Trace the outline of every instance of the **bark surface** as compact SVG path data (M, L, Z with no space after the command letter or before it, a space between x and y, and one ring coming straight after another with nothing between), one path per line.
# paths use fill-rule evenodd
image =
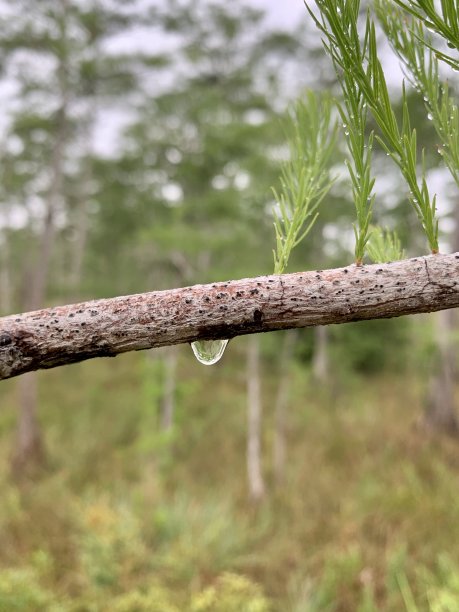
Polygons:
M459 306L459 253L449 255L430 255L387 264L366 265L281 275L266 276L93 301L51 308L0 318L0 379L6 379L29 371L59 366L97 357L112 356L129 351L189 342L199 339L229 339L239 335L302 327L390 317L442 310Z

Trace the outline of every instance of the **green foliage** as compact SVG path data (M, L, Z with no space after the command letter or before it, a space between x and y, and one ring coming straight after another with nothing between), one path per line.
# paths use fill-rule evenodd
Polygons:
M365 321L334 327L332 332L335 340L332 350L334 352L336 361L342 365L347 371L357 371L373 375L385 370L397 371L406 367L406 357L409 350L409 333L410 325L408 321L403 319L387 320ZM382 350L383 345L386 350Z
M394 0L397 4L420 21L430 30L435 32L446 41L447 47L452 49L459 50L459 6L457 0L441 0L438 4L431 0L409 0L409 2L402 0ZM459 70L459 64L458 60L442 50L437 49L433 49L436 56L445 62L455 70Z
M384 73L378 56L375 27L368 13L362 42L360 36L360 29L358 24L360 0L315 0L320 12L320 19L316 18L309 7L308 11L325 37L325 47L337 69L345 75L345 79L353 80L359 93L364 99L379 129L378 141L390 157L395 161L410 190L410 201L422 225L432 252L438 252L438 222L436 218L436 205L435 196L431 198L425 176L424 152L421 157L421 175L418 181L417 140L416 131L411 126L405 90L403 88L403 109L401 127L397 120L393 104L391 102Z
M350 156L346 163L351 179L353 197L357 218L357 223L354 227L355 239L355 261L357 265L362 265L366 246L370 236L370 225L374 200L373 188L375 180L371 175L371 164L373 144L373 132L366 138L366 129L368 110L367 104L355 81L349 72L345 72L341 79L341 85L343 92L344 102L338 106L342 121Z
M405 256L399 239L397 235L396 231L391 232L390 230L378 227L373 227L371 231L370 239L368 245L368 255L374 263L380 263L401 260Z
M43 410L41 416L48 435L51 469L38 481L18 489L0 473L0 599L6 611L95 612L169 610L243 609L295 611L406 609L400 587L405 578L418 610L426 610L426 592L432 605L456 598L458 556L449 543L459 537L459 506L454 486L457 449L453 442L426 439L413 425L421 398L421 382L405 369L403 376L384 374L374 376L347 371L332 388L332 400L311 384L303 365L292 368L291 374L288 464L285 488L269 495L263 507L255 508L247 501L245 477L245 389L241 347L235 342L226 362L232 377L211 368L199 385L195 382L198 366L191 358L189 348L180 355L179 371L186 393L179 395L177 409L184 424L171 447L157 446L147 454L137 446L147 427L155 434L154 415L147 412L141 385L145 356L133 353L112 361L90 362L44 373L41 388ZM263 362L265 398L275 396L277 363L273 360ZM15 413L12 381L0 387L3 418ZM402 341L391 335L389 325L404 321L387 321L375 343L386 344L398 355ZM271 404L267 402L264 441L269 449ZM3 466L11 446L3 434L0 452ZM370 330L360 322L353 326L364 338ZM269 475L271 457L264 455L264 467ZM61 410L66 398L73 398L69 410ZM354 341L341 344L350 354ZM162 469L164 455L168 455L168 471ZM203 400L212 388L212 402ZM443 561L443 551L449 551L448 563ZM343 351L335 363L347 360Z
M404 66L409 80L418 93L423 96L428 119L432 121L440 143L438 150L457 185L459 186L459 114L457 105L450 94L448 84L441 81L437 57L432 48L431 39L427 34L423 24L425 20L416 18L408 20L407 16L392 3L385 0L379 0L376 4L378 15L391 44ZM404 23L404 28L400 27L400 23ZM448 5L453 6L453 2Z
M214 586L209 587L193 598L190 608L190 612L240 612L242 609L245 612L268 612L272 609L267 599L263 594L260 586L243 576L229 573L225 573L218 580Z
M336 141L336 124L332 125L332 101L324 95L319 98L312 92L308 92L306 99L298 102L292 112L290 119L291 123L288 138L290 149L290 159L282 167L280 193L273 189L278 208L274 209L274 224L276 236L276 248L274 252L274 274L280 274L286 269L291 252L309 233L317 217L317 208L333 184L329 176L327 166Z
M26 610L32 612L39 612L43 610L57 611L57 607L53 605L54 595L51 591L43 587L40 583L40 574L32 567L24 568L13 568L0 571L0 610L3 612L25 612Z

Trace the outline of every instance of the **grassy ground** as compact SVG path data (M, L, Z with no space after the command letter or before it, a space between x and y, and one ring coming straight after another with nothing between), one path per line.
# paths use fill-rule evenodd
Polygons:
M264 363L264 466L268 489L267 499L256 508L248 501L245 474L245 419L244 340L239 340L220 364L208 369L194 362L186 346L180 352L176 423L173 433L159 433L157 407L160 390L160 363L141 353L115 359L94 361L40 374L41 420L46 436L49 463L39 479L17 486L9 480L8 467L15 421L15 381L7 381L0 386L0 612L45 610L56 611L175 612L180 611L264 612L408 610L454 611L459 609L459 442L434 438L415 425L422 411L422 382L412 375L342 376L328 390L313 385L303 365L293 364L290 402L288 462L285 485L275 488L272 475L273 400L277 384L275 359Z

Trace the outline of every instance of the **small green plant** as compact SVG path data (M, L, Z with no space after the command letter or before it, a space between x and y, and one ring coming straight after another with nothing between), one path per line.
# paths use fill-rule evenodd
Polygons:
M272 608L267 599L263 594L261 587L244 576L239 575L232 573L225 573L220 576L215 585L209 587L194 597L191 603L191 612L238 612L244 610L244 612L270 612Z
M279 191L273 189L278 208L274 209L274 224L276 236L276 248L274 252L274 274L282 274L286 268L292 250L301 242L311 229L318 215L317 208L332 185L328 171L328 163L335 145L337 129L337 123L332 120L332 111L333 105L330 98L326 96L319 97L312 92L308 92L305 99L297 102L290 115L290 123L288 133L288 140L290 148L290 158L282 167Z
M374 263L381 263L403 259L404 253L399 239L396 232L378 227L376 227L371 229L371 236L367 248L369 256Z

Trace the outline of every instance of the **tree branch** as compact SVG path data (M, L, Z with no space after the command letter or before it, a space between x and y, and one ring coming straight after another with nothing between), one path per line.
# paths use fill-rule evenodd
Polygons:
M112 356L129 351L189 342L199 339L228 339L240 335L284 329L390 317L441 310L459 306L459 253L449 255L433 255L385 264L359 266L351 265L345 268L252 278L93 301L51 308L0 318L0 381L32 370L50 368L96 357Z

